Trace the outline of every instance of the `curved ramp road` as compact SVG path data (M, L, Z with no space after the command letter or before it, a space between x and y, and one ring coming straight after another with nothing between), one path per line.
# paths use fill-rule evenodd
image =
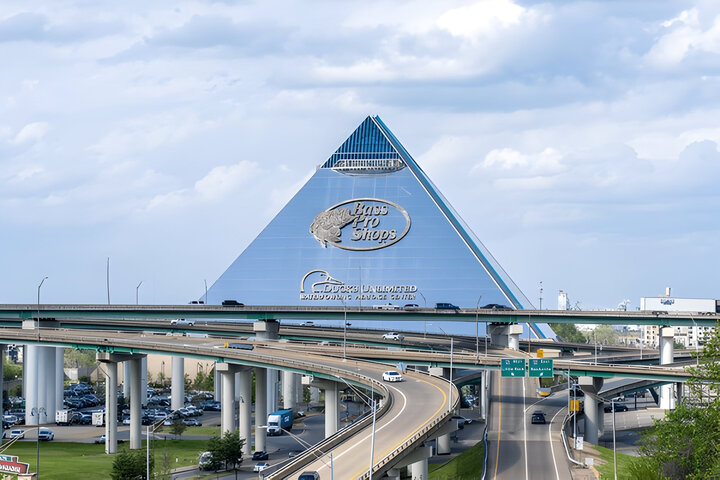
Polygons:
M225 340L90 330L76 331L41 329L42 343L60 346L79 347L97 347L101 350L123 353L161 353L208 358L215 360L261 367L288 368L299 373L316 374L326 378L348 378L369 377L385 385L389 391L391 406L385 414L377 419L375 429L375 464L381 463L384 457L397 454L398 448L413 448L408 442L431 425L437 423L447 414L450 405L448 381L423 374L407 373L404 382L382 383L382 372L388 369L387 365L357 360L345 360L327 355L293 350L293 344L280 342L270 347L258 344L252 351L222 348ZM329 478L329 455L332 451L335 479L354 479L367 472L370 461L370 441L373 435L371 424L325 454L328 460L327 465L319 460L298 470L318 470L324 478ZM0 342L13 343L37 343L38 331L12 328L2 328L0 332ZM452 387L452 404L456 404L458 391Z

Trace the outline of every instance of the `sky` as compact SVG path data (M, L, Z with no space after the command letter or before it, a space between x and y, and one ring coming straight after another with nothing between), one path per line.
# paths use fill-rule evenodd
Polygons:
M543 308L556 308L558 289L568 292L571 304L583 309L611 309L627 298L636 310L640 297L661 295L669 285L678 297L720 298L719 214L720 210L720 3L712 1L571 1L543 2L500 0L424 2L263 1L173 2L4 1L0 16L0 303L36 303L41 279L41 303L107 303L106 268L109 263L111 303L183 304L202 295L314 172L368 114L380 116L536 307L542 282Z

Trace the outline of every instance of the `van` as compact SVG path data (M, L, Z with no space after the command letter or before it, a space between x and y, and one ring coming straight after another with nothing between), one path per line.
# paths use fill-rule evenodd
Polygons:
M459 307L455 305L454 304L441 302L442 303L436 303L436 309L447 310L459 310Z
M319 474L315 471L306 471L301 474L298 478L298 480L319 480L320 478Z

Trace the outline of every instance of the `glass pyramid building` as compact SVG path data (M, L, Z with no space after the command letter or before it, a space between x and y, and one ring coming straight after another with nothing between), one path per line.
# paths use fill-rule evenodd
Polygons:
M226 299L234 299L249 305L290 305L363 306L416 304L420 307L433 307L442 301L467 309L492 304L518 309L531 308L529 301L441 194L423 171L379 117L368 117L330 157L209 289L207 303L217 304ZM547 325L532 325L534 335L543 338L556 336Z

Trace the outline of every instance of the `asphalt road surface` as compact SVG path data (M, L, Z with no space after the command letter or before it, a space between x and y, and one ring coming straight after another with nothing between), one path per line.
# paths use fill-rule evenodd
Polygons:
M488 455L488 478L493 480L502 479L517 480L544 479L554 479L563 480L571 478L560 434L560 428L567 405L567 395L559 392L545 398L538 398L536 394L537 379L509 378L502 378L498 372L492 372L491 377L492 393L488 429L489 450ZM543 410L548 424L531 424L530 416L534 410Z

